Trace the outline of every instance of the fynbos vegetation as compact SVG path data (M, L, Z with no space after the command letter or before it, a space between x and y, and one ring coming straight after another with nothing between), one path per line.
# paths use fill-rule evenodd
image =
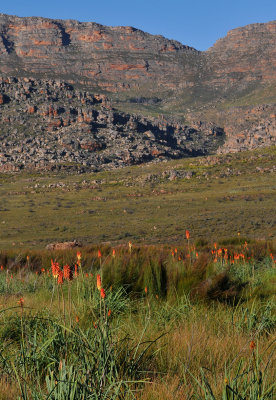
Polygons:
M0 396L4 399L160 399L271 399L275 396L275 250L272 243L248 243L241 239L230 245L221 247L217 243L196 246L190 238L190 232L186 230L186 244L181 247L138 247L130 243L116 248L104 247L90 247L77 252L72 250L46 253L28 251L24 254L1 253L0 287L1 297L0 331L1 341L0 380Z

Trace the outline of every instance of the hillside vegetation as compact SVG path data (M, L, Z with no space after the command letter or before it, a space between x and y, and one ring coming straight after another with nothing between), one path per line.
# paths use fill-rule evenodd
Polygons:
M186 228L191 231L194 239L228 238L240 235L249 239L275 239L275 147L260 150L227 155L193 158L163 163L155 163L105 172L80 174L52 173L21 173L1 175L0 194L1 198L0 217L1 228L0 235L0 245L2 249L31 247L40 248L53 241L78 240L84 244L106 242L116 244L130 240L136 243L182 243Z

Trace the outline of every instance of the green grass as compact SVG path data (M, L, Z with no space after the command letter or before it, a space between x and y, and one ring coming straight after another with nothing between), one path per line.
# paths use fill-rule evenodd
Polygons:
M51 253L30 251L23 254L18 251L1 252L0 291L0 398L4 400L21 399L54 399L59 400L104 399L169 400L173 399L232 400L244 399L257 400L273 400L275 393L275 293L271 288L275 279L275 250L271 243L255 242L247 244L240 238L240 242L227 246L227 252L206 244L195 248L192 241L171 253L171 248L165 246L117 247L114 255L110 247L101 247L102 257L98 258L97 246L84 248L77 277L58 285L51 272L50 257L60 260L60 269L68 262L74 271L77 253L72 251ZM105 296L101 297L96 285L96 274L101 275ZM236 253L245 255L239 260L232 261Z
M269 171L273 168L275 157L275 147L256 151L218 157L214 155L214 165L203 158L186 159L162 163L137 166L111 171L78 175L26 173L0 175L0 194L1 198L0 215L0 248L40 248L51 242L77 239L85 243L97 243L101 242L124 243L129 240L139 243L182 243L185 235L185 229L190 229L193 238L237 237L238 232L245 237L263 239L275 238L275 173ZM172 169L194 171L192 179L177 179L171 182L161 174ZM256 167L266 168L269 172L257 173ZM59 182L66 185L58 188ZM232 172L228 177L228 167Z

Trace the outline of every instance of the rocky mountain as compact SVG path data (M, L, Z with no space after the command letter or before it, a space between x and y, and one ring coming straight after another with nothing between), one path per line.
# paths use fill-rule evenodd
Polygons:
M146 162L155 161L214 153L224 141L224 130L211 124L203 124L197 128L175 123L170 123L164 119L151 119L119 112L113 109L106 95L94 95L89 92L76 90L70 85L62 81L38 80L23 78L10 77L0 79L0 135L1 139L0 162L0 171L17 171L24 168L33 169L60 169L84 171L90 170L95 171Z
M89 85L93 87L97 86L103 90L113 91L139 88L149 84L153 88L156 84L176 88L179 81L178 76L183 74L192 75L189 67L192 63L191 57L197 59L200 53L193 49L178 42L168 40L160 36L154 36L131 27L108 27L91 22L83 23L71 20L64 21L39 18L20 18L1 14L0 19L0 61L1 71L11 75L37 75L63 79L71 82Z
M0 14L0 65L1 81L0 90L1 158L2 168L21 168L27 165L57 165L74 163L89 168L108 168L157 159L242 150L275 144L276 134L275 110L276 96L276 21L263 24L254 24L232 30L207 51L203 52L164 37L148 34L132 27L108 27L92 22L80 22L72 20L54 20L37 17L23 18ZM30 157L30 151L37 147L40 151L40 157ZM18 152L12 149L18 145Z

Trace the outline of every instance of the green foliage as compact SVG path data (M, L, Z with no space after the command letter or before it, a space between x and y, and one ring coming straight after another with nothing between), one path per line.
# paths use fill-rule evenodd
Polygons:
M275 382L271 384L267 382L267 376L266 374L268 369L271 365L271 359L264 365L257 351L253 350L248 364L247 360L241 359L236 370L232 371L226 370L225 386L222 394L222 400L244 400L248 399L253 400L273 400L276 392L276 384ZM215 396L210 383L209 383L207 374L205 370L201 368L201 381L195 379L197 386L195 386L196 395L193 397L196 399L213 400L217 400L221 399ZM273 350L270 355L273 356Z
M109 246L102 247L100 258L97 246L84 249L74 278L58 284L45 264L46 270L33 271L42 255L38 252L16 258L23 265L21 269L6 257L7 265L12 265L13 271L8 270L6 265L0 272L1 301L9 303L0 309L0 379L7 378L18 390L18 399L82 400L87 399L98 400L103 399L118 400L139 398L145 387L145 383L168 373L179 378L182 383L192 385L193 399L221 399L228 400L253 399L272 400L275 393L272 375L275 344L273 338L276 326L275 311L275 295L267 289L275 277L275 264L269 245L250 244L245 248L243 243L228 249L227 257L217 249L213 255L206 245L198 253L190 242L185 246L173 250L168 247L151 246L143 247L130 246L116 248L115 255ZM211 347L202 347L196 367L192 364L197 344L210 338L210 329L221 347L224 336L245 338L248 353L234 354L232 342L224 349L228 353L223 364L220 358L214 362L204 355L216 353L219 349ZM50 254L55 258L66 261L71 260L74 267L73 251ZM184 350L188 347L188 360L174 347L173 354L168 351L171 339ZM218 392L215 381L221 381L222 370L227 381ZM266 341L270 345L260 354L257 344ZM101 276L102 293L96 285L97 275ZM243 251L244 257L232 259L233 255ZM257 248L258 260L250 258ZM191 338L186 337L189 331L186 327L191 327ZM204 329L198 338L196 330ZM250 340L255 343L249 351ZM261 357L268 352L265 361ZM17 257L13 251L13 260Z
M267 149L211 157L207 159L203 157L176 160L165 163L155 163L116 170L72 175L44 173L29 174L26 172L0 177L1 214L0 249L9 249L43 248L50 243L76 239L85 243L110 242L115 245L130 240L136 243L173 243L182 246L185 236L185 230L189 229L194 240L202 241L220 239L220 243L230 243L223 241L230 237L233 245L240 243L243 237L249 240L260 238L273 239L275 236L274 215L275 211L274 198L275 180L273 169L275 162L275 146ZM189 179L185 178L170 180L164 176L173 171L190 171L195 174ZM0 253L0 264L6 262ZM265 169L264 173L257 172L258 168ZM33 256L33 264L40 265ZM61 180L65 187L59 187ZM45 266L48 257L45 252ZM233 172L227 175L227 169Z

